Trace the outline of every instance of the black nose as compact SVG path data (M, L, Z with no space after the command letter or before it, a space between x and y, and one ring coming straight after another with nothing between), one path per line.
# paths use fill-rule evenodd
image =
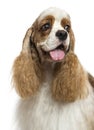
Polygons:
M67 36L67 32L63 30L59 30L56 32L56 36L60 39L58 40L66 40Z

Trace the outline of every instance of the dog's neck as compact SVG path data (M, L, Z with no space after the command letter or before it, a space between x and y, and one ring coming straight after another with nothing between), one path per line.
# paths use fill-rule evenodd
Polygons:
M46 63L42 63L42 69L43 75L42 76L43 78L41 79L44 79L43 82L46 82L50 84L53 79L53 75L56 64L57 63L48 62L44 62Z

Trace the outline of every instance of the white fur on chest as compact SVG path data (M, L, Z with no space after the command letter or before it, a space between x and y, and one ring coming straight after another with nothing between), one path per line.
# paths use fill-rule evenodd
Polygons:
M17 124L18 126L16 130L94 130L94 126L91 125L94 124L94 119L92 118L94 114L94 98L92 95L92 94L87 97L87 99L81 101L77 101L73 103L69 103L67 104L55 102L51 97L51 95L49 91L49 88L47 84L44 84L44 85L38 93L37 96L32 99L31 99L20 101L18 108L17 119L18 123Z

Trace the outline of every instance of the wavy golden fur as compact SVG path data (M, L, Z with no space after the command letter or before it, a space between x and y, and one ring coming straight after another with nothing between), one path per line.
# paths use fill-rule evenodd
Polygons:
M39 89L39 85L41 84L41 76L40 65L39 67L37 59L35 59L35 51L33 54L33 49L31 52L30 44L30 40L32 29L30 28L27 32L25 37L23 41L23 48L20 54L16 59L13 66L13 78L15 87L20 96L24 98L28 97L32 95ZM34 57L34 61L33 59Z

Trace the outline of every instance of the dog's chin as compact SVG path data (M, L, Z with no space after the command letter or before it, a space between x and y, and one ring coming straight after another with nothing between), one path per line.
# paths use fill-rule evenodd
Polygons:
M42 54L42 58L43 56L44 61L55 62L61 62L63 59L64 61L64 59L66 55L69 51L70 47L68 46L66 46L62 44L60 44L60 45L53 49L54 50L46 51L41 48Z

